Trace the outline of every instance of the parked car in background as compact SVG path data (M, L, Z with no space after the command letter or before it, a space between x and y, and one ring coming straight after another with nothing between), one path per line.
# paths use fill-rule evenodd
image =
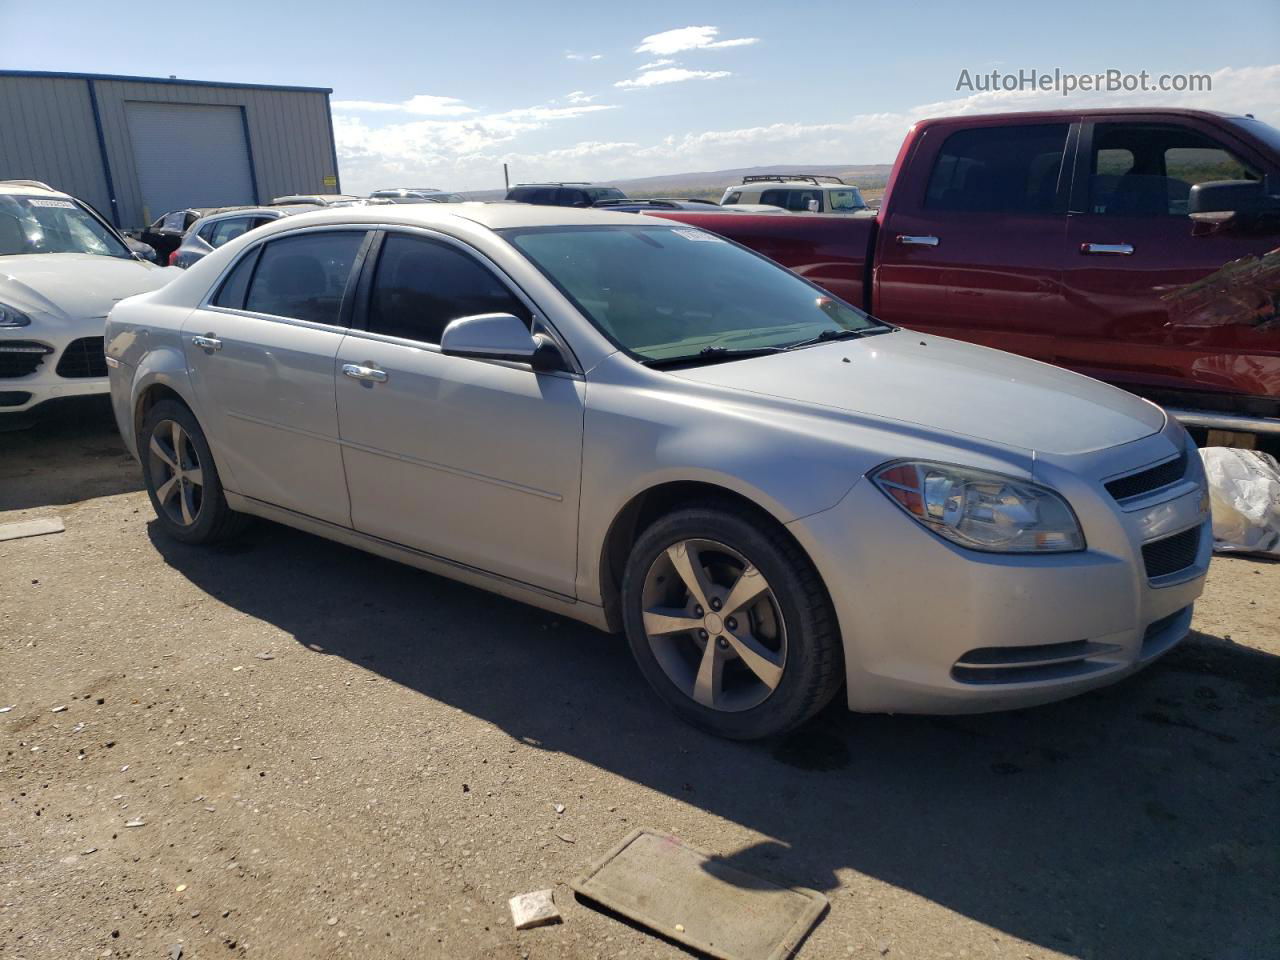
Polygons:
M114 411L127 448L137 454L162 533L189 544L230 537L252 513L625 634L643 675L668 704L690 721L725 737L759 738L798 726L844 687L852 710L959 713L1037 705L1113 682L1152 662L1186 635L1212 553L1203 467L1184 429L1153 404L1083 376L993 350L889 326L746 248L694 227L641 215L507 203L327 209L276 222L226 244L164 289L119 305L107 321Z
M869 209L857 187L833 176L787 174L783 175L759 175L743 176L743 184L727 188L721 200L721 205L760 204L777 207L795 212L832 213L860 213Z
M714 201L706 199L690 198L646 198L640 199L614 198L596 201L592 206L617 212L647 212L657 210L701 210L716 209L720 206Z
M458 194L445 191L435 188L390 188L375 191L370 194L370 199L386 200L395 203L407 203L428 202L451 203L464 202L465 198Z
M189 228L180 246L170 256L169 265L185 269L222 245L250 231L284 217L317 209L315 205L308 205L237 208L201 218Z
M519 184L508 189L505 200L540 205L576 207L590 207L602 200L627 200L626 194L614 187L599 186L578 182L553 182L555 183Z
M154 261L163 265L168 263L170 255L180 246L184 235L192 224L203 216L222 208L189 208L167 212L145 228L138 231L130 231L125 234L126 238L132 238L151 247L155 252Z
M717 217L684 210L654 213L712 230L755 249L888 322L1016 352L1113 383L1168 407L1183 423L1207 432L1210 445L1258 445L1280 451L1280 131L1253 118L1189 110L1110 109L953 117L919 122L911 129L894 164L881 207L874 217Z
M119 233L85 203L36 181L0 181L0 426L23 425L41 404L64 398L108 392L102 331L107 313L120 299L161 287L173 275L136 256Z
M361 199L351 195L329 194L299 194L297 195L290 195L274 198L270 201L269 206L291 206L309 204L319 206L326 206L345 201Z

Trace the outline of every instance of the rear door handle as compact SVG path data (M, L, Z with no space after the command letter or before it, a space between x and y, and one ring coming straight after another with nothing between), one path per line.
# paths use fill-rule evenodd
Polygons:
M940 243L938 236L926 235L897 235L896 242L901 245L908 245L928 247L938 247Z
M347 376L357 380L381 383L388 381L388 374L384 371L375 367L355 364L343 364L342 373Z
M211 352L221 350L223 341L211 335L199 336L200 335L190 337L193 345Z
M1133 254L1135 249L1130 243L1097 243L1087 242L1081 245L1081 254L1108 255L1120 255L1125 256Z

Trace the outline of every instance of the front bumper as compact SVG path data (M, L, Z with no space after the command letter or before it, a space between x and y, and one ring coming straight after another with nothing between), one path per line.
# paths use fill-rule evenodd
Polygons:
M861 480L836 507L787 525L819 568L833 601L843 637L850 709L862 712L915 713L977 713L1043 704L1112 683L1142 668L1180 641L1188 633L1193 603L1201 593L1213 549L1199 460L1196 456L1184 480L1146 498L1117 503L1097 479L1120 471L1100 460L1083 476L1042 461L1054 487L1066 495L1080 518L1089 547L1080 553L1038 556L989 554L962 549L929 532L890 502L869 480ZM1179 533L1195 539L1189 563L1171 574L1149 577L1143 544ZM1166 456L1172 447L1167 436L1127 445L1125 459Z
M109 393L102 342L104 317L76 323L75 328L52 336L34 326L0 331L0 414L24 414L49 400ZM36 360L30 370L13 362L26 357ZM41 354L32 352L38 347L46 351Z

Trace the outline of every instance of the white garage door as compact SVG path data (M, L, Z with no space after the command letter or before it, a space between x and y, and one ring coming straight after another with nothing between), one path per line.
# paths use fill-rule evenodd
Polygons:
M241 107L130 101L126 104L128 123L148 223L167 211L189 207L207 207L255 203Z

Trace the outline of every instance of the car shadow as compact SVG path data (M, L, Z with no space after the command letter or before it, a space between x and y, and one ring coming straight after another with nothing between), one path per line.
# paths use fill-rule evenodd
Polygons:
M31 420L0 416L0 511L21 510L74 503L143 489L139 465L124 447L111 411L109 397L66 399Z
M1209 635L1195 634L1150 669L1114 687L1036 710L971 717L856 716L835 704L800 731L768 743L738 744L707 737L670 716L645 686L621 639L465 586L275 525L259 523L242 542L216 549L191 548L167 539L152 522L150 537L169 565L224 603L279 628L316 655L336 656L491 723L529 745L570 755L771 838L719 860L816 889L834 891L855 873L874 877L1011 935L1076 957L1259 957L1280 950L1277 857L1280 658Z

